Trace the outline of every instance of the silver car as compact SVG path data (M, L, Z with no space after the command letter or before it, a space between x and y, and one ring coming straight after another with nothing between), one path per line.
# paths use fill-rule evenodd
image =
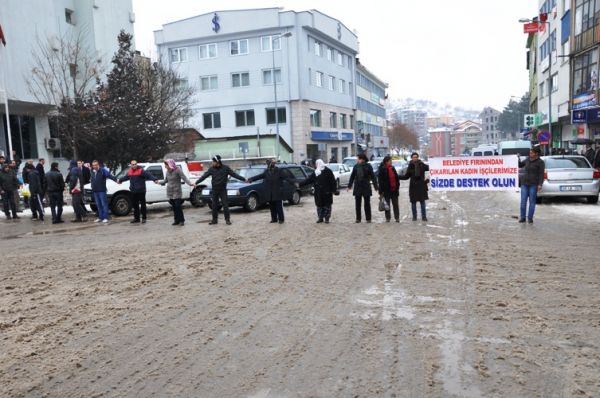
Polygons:
M329 168L333 173L336 179L336 182L338 189L343 186L348 186L349 180L351 173L351 169L344 164L338 163L330 163L324 165Z
M543 198L562 197L583 197L587 199L588 203L594 204L598 202L600 187L600 171L593 169L588 161L584 156L570 155L564 155L560 156L548 156L542 157L545 163L545 172L544 181L542 189L537 196L539 204Z

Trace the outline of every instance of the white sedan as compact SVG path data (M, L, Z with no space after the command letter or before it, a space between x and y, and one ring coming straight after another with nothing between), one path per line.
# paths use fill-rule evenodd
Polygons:
M337 186L339 188L343 186L347 186L348 185L351 173L351 169L347 165L339 163L330 163L324 165L330 169L333 173L335 177Z

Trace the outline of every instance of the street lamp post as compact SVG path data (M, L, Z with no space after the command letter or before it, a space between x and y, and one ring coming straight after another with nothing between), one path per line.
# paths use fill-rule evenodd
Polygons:
M276 78L275 73L275 54L274 41L283 38L291 37L292 33L291 32L287 32L271 38L272 56L272 76L274 91L274 98L275 106L274 113L275 111L276 137L276 154L277 160L280 160L280 133L279 128L278 109L277 86ZM282 49L281 42L280 43L280 49Z
M548 154L552 153L551 152L552 141L553 137L552 132L552 93L553 89L552 68L552 43L550 43L549 60L549 65L548 72L549 76L548 93L548 131L549 135L548 146ZM524 23L528 23L532 22L541 23L547 25L548 38L550 35L550 22L546 20L534 20L526 18L521 18L518 22Z

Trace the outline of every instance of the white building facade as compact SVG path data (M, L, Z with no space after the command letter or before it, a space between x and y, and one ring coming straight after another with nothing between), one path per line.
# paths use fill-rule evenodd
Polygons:
M42 158L53 160L61 157L59 140L54 140L53 145L48 145L51 135L48 120L48 112L53 108L52 104L40 104L29 90L27 83L35 63L33 54L38 46L38 40L44 42L49 39L58 44L60 38L67 35L74 37L81 33L82 43L102 63L107 64L118 47L117 36L121 29L133 34L134 17L131 0L3 0L0 4L0 23L6 39L6 46L0 45L0 90L5 90L8 97L9 119L13 149L22 160ZM0 153L8 154L8 131L4 103L4 93L0 91Z
M281 138L293 149L293 153L281 159L299 162L306 159L328 159L334 156L339 159L352 153L355 140L354 127L356 55L358 51L357 36L339 21L315 10L302 12L284 11L278 8L269 8L213 12L163 25L162 29L155 32L155 41L161 61L177 71L185 84L195 86L197 90L193 117L187 124L209 139L266 134L275 134L278 126ZM266 155L276 155L276 148L262 148Z
M485 107L480 115L482 130L482 135L481 144L497 144L500 140L500 133L497 126L499 117L501 112L495 109L490 107Z

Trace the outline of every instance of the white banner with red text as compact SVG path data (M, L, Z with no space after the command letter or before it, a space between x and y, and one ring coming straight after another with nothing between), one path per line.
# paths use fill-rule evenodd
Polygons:
M518 188L518 156L510 156L457 157L435 158L429 158L429 164L430 186L433 191L501 191L514 190Z

